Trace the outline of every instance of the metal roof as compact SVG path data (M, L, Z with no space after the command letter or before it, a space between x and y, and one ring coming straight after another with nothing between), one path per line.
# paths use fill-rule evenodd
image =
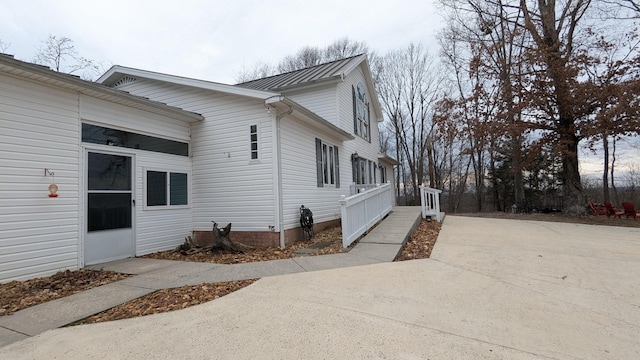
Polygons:
M122 78L127 75L135 77L141 77L158 81L216 91L224 93L256 98L263 100L270 97L278 95L277 93L245 88L203 80L196 79L144 70L116 65L114 65L96 81L107 86L112 86Z
M290 72L272 76L247 82L238 84L236 86L252 89L274 91L297 87L299 86L315 84L336 79L340 79L366 59L366 55L362 54L351 57Z

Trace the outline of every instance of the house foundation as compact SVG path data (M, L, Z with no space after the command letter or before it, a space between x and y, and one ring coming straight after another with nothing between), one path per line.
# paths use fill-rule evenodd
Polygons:
M243 231L232 231L229 236L232 241L259 248L274 247L279 247L280 243L279 233L268 231L259 232ZM194 241L199 245L206 247L212 245L214 241L212 231L194 231L193 234ZM301 227L285 230L285 245L290 245L298 241L304 240L304 236ZM328 221L314 224L314 232L316 233L329 228L340 226L340 218Z

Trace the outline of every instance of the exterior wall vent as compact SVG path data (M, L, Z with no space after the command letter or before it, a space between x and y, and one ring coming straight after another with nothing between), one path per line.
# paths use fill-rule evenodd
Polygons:
M115 88L125 85L131 84L135 82L137 79L131 76L125 76L115 83L113 86Z

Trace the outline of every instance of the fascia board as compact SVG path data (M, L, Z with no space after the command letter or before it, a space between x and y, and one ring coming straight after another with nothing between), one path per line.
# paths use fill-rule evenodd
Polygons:
M293 109L293 113L296 113L307 119L316 126L328 132L342 141L352 140L356 138L353 135L345 131L299 104L291 100L284 96L280 95L269 98L265 100L265 104L270 105L282 104L290 107Z
M99 78L97 82L102 83L109 86L116 82L121 76L126 75L145 78L174 84L187 86L210 90L218 92L260 99L265 99L279 94L270 92L245 88L208 81L172 75L115 65Z
M204 119L202 115L141 97L75 77L71 75L57 72L42 66L8 58L3 58L0 64L0 71L4 71L8 74L69 90L76 91L85 95L127 106L147 111L155 112L161 114L180 117L183 120L188 122L201 121Z

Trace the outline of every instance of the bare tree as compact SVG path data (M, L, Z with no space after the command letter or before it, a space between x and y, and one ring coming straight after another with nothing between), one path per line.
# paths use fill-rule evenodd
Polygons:
M235 79L237 83L241 83L257 79L268 77L274 75L276 72L276 68L272 65L265 63L259 62L250 68L244 67L236 74Z
M72 40L66 37L58 37L54 35L49 35L37 52L34 59L35 63L48 66L54 70L60 72L64 72L69 74L73 74L82 70L87 70L95 72L99 71L100 65L90 60L79 55Z
M346 37L344 37L335 41L326 47L324 51L324 61L333 61L365 53L370 54L369 48L367 44L363 42L353 41Z
M10 43L6 43L0 39L0 53L6 53L6 52L9 48L11 44Z
M286 56L281 60L275 66L259 62L249 68L243 68L236 76L236 81L239 83L253 80L278 74L294 71L321 64L365 53L369 53L369 49L367 44L363 42L354 41L344 37L333 42L324 48L318 47L306 46L302 48L294 54Z
M287 56L277 64L277 72L282 73L289 72L321 64L324 58L322 49L315 47L306 46L301 49L294 55Z
M436 60L421 45L411 44L404 49L390 52L380 59L380 72L378 76L377 91L382 104L384 113L391 125L396 144L397 157L405 159L410 179L404 183L404 188L412 190L411 199L419 199L419 186L428 180L432 185L435 180L433 174L429 178L428 173L430 161L429 151L434 149L433 145L434 137L434 124L433 119L436 101L441 94L442 77L436 66Z

